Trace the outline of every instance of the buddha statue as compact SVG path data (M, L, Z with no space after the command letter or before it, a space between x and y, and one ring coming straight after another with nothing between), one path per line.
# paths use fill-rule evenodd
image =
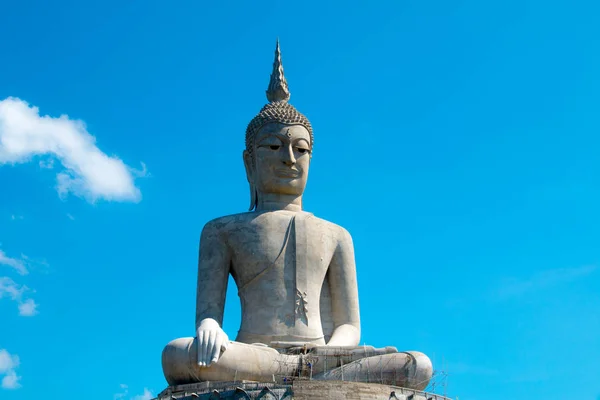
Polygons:
M433 372L429 358L420 352L398 352L395 347L377 348L360 345L360 321L356 272L352 238L345 229L303 210L302 197L307 181L314 143L313 130L307 118L288 103L290 96L281 61L280 47L277 41L272 74L266 94L268 102L247 126L243 159L250 189L250 212L221 217L208 222L202 230L199 251L195 337L176 339L166 346L162 355L163 372L170 386L205 381L247 381L270 382L308 376L312 379L345 380L391 384L421 390L427 386ZM241 304L241 325L235 341L231 341L222 328L226 290L230 273L235 280Z

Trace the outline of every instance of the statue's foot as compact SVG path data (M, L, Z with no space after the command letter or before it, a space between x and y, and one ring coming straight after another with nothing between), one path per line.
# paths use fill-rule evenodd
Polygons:
M433 367L429 358L424 354L419 352L411 351L372 356L360 359L338 367L314 376L314 379L327 380L337 380L379 383L409 388L418 390L422 390L426 388L433 374Z

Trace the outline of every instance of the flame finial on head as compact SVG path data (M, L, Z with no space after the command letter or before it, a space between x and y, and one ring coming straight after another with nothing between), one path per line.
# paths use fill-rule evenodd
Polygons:
M314 145L314 140L312 127L307 118L288 102L290 95L287 82L284 75L279 44L278 39L275 51L275 58L268 88L266 92L269 103L266 104L255 117L251 120L246 129L246 149L253 158L254 146L254 138L257 132L265 125L273 122L291 125L301 125L305 127L310 134L311 142L311 150Z
M290 94L285 76L281 59L281 54L280 50L279 39L277 39L272 73L271 73L269 85L266 94L267 98L270 103L279 102L287 102L290 98Z

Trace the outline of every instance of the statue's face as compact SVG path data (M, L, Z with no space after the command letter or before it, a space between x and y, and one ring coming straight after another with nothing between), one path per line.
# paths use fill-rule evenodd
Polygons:
M253 181L258 191L264 193L295 195L301 195L306 185L309 169L311 148L310 135L306 128L300 125L290 125L271 123L264 126L257 134L254 140L254 153L255 165L252 169L247 158L246 165L250 180Z

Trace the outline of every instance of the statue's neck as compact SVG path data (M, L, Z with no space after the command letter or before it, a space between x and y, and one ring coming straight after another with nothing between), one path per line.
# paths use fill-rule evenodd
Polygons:
M256 209L257 212L266 211L272 211L283 210L299 212L302 211L302 196L268 193L259 193L258 198L258 203Z

